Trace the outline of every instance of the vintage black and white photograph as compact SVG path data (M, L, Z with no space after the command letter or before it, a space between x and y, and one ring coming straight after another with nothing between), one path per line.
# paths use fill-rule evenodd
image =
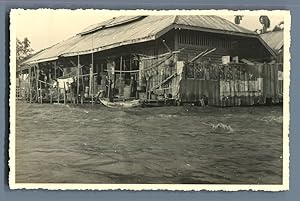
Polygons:
M290 11L204 10L171 10L167 11L135 10L103 10L89 9L85 10L49 9L13 9L10 13L10 139L9 182L12 189L24 188L29 189L41 188L45 189L146 190L255 190L276 191L289 190L289 127Z

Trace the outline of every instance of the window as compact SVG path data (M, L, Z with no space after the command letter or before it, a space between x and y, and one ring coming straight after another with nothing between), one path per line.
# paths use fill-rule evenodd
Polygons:
M221 37L223 36L218 37L206 34L206 33L199 32L195 31L184 30L179 33L179 35L178 40L180 44L192 46L205 46L215 48L232 48L232 40L226 37Z

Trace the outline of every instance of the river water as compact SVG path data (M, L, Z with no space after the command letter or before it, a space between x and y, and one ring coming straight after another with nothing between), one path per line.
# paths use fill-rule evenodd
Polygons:
M140 108L121 110L111 109L98 105L85 105L33 104L18 102L16 118L16 183L23 183L145 183L193 183L206 184L210 183L219 184L282 184L282 107L253 107L223 108L182 106L178 107Z

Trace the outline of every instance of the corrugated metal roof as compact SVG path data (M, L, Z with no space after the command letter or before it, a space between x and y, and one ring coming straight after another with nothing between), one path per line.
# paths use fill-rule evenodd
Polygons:
M182 25L193 28L200 28L204 31L220 31L227 33L249 36L256 36L256 33L243 28L217 16L206 16L208 15L198 16L193 15L191 16L165 16L154 15L146 17L136 16L130 16L132 17L125 16L111 19L88 27L79 34L44 50L22 63L37 63L49 60L55 60L60 56L64 56L64 57L90 53L104 50L124 45L153 40L161 36L162 34L178 25Z
M265 33L260 35L260 36L268 45L271 48L276 52L278 53L283 46L284 45L283 40L284 42L283 34L283 30L279 30L281 31L274 31Z
M135 21L136 20L138 20L146 16L118 16L120 17L115 17L111 19L104 21L100 23L94 24L87 27L79 33L79 35L83 35L86 34L91 33L98 30L123 24Z
M247 29L237 25L225 19L218 16L210 15L198 15L196 16L190 15L188 16L178 16L175 21L175 24L191 26L195 27L199 27L208 29L217 30L228 32L240 33L247 34L256 34L256 33Z

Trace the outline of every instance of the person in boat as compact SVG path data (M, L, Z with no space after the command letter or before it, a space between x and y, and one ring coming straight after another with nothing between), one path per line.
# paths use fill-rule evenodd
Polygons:
M130 96L132 97L136 97L137 87L137 83L134 77L135 76L131 76L130 85L130 93L131 91Z

